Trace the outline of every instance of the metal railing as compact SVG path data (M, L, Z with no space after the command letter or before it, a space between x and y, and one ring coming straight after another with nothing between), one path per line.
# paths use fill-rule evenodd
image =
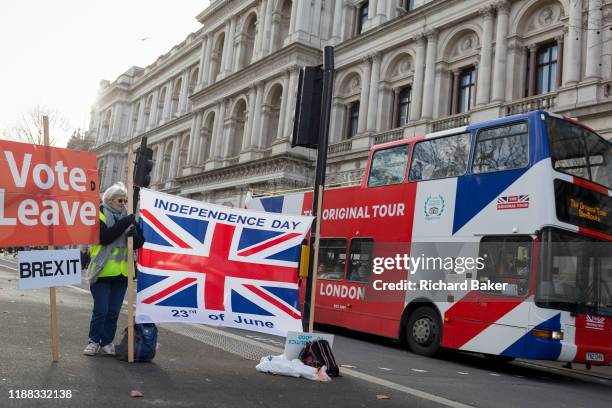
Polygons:
M509 103L505 107L505 115L509 116L517 114L526 113L531 111L540 109L549 110L556 106L557 93L548 93L550 94L540 95L523 99L516 102Z

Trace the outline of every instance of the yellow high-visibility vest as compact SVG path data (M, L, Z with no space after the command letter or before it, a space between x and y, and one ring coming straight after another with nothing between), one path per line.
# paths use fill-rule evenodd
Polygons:
M121 254L119 248L115 247L111 254L111 258L108 260L99 276L100 277L109 277L122 275L128 277L127 268L127 247ZM95 269L95 265L94 261L95 257L99 252L102 246L101 244L95 244L90 247L91 264L92 262L91 268ZM101 210L99 216L100 222L106 224L106 218L103 212Z

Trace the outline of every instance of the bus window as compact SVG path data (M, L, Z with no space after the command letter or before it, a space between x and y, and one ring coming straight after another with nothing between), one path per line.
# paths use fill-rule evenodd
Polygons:
M503 126L480 130L477 137L475 149L473 167L472 169L473 173L482 173L521 168L527 166L529 161L528 155L529 147L528 127L526 122L516 123Z
M373 239L367 238L353 238L351 241L349 256L349 262L347 274L347 280L355 282L367 282L372 269L372 263L374 247L374 243Z
M547 117L548 138L552 163L555 170L583 178L602 185L608 188L612 187L612 146L596 134L580 126L564 120L552 117Z
M395 147L376 151L373 155L372 162L368 179L368 187L375 187L400 183L404 180L409 153L410 145L403 145Z
M463 133L451 136L437 138L420 142L415 145L411 164L410 175L410 181L420 181L443 178L454 177L462 175L466 172L469 155L471 139L470 133Z
M505 284L503 289L498 291L488 291L484 293L511 296L516 296L523 297L527 295L529 287L529 281L531 258L532 239L528 236L522 236L502 237L496 236L494 237L485 237L481 240L480 247L479 256L484 259L484 268L478 272L478 278L480 282L500 283Z
M342 239L335 238L333 239L320 239L319 246L319 252L317 274L317 279L332 280L339 280L343 279L346 260L347 239Z

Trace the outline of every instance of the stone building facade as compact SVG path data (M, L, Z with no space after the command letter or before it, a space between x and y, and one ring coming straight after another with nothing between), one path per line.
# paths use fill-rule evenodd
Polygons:
M350 183L360 180L371 145L542 108L577 118L607 137L612 138L612 0L435 0L215 0L196 17L203 26L146 68L132 67L112 82L102 81L92 112L89 132L95 135L102 187L126 176L126 153L128 144L139 145L141 137L146 135L155 155L153 189L225 205L242 205L248 189L270 192L309 186L313 180L315 152L289 146L300 66L321 64L323 45L335 46L336 75L334 85L327 176L328 183Z

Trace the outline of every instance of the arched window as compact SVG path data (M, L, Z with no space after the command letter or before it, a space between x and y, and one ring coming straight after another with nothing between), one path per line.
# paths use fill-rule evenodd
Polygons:
M248 65L253 62L255 40L257 33L257 17L255 13L250 14L245 21L243 35L241 42L242 54L239 61L239 69Z
M260 147L270 147L273 141L277 138L282 137L281 123L279 123L280 115L280 109L283 93L283 87L279 84L275 84L268 93L268 97L264 105L263 114L264 112L264 137L263 141L264 145Z
M157 125L159 125L164 119L163 117L165 100L166 98L167 88L163 87L159 94L159 96L157 102Z
M356 34L358 35L362 33L365 25L368 20L369 8L369 1L365 1L359 6L358 11L357 21Z
M197 80L199 73L199 68L195 68L192 72L189 79L188 88L188 97L190 96L194 93L197 84ZM187 112L191 110L191 102L188 98L187 108Z
M209 79L211 83L216 82L218 76L221 71L221 68L223 52L225 35L223 32L218 38L213 49L211 57L211 74Z
M283 47L285 41L288 37L291 16L292 2L291 0L287 0L278 3L282 4L279 10L275 13L273 23L277 25L275 32L276 34L274 39L272 43L273 48L272 51L278 50Z
M179 155L178 174L181 175L183 170L187 164L188 158L188 152L190 140L190 136L189 133L185 133L181 139Z
M146 130L150 127L150 119L153 100L153 95L149 95L146 100L143 119L143 129Z
M131 123L131 135L135 135L137 131L138 119L140 111L140 102L137 102L133 107Z

